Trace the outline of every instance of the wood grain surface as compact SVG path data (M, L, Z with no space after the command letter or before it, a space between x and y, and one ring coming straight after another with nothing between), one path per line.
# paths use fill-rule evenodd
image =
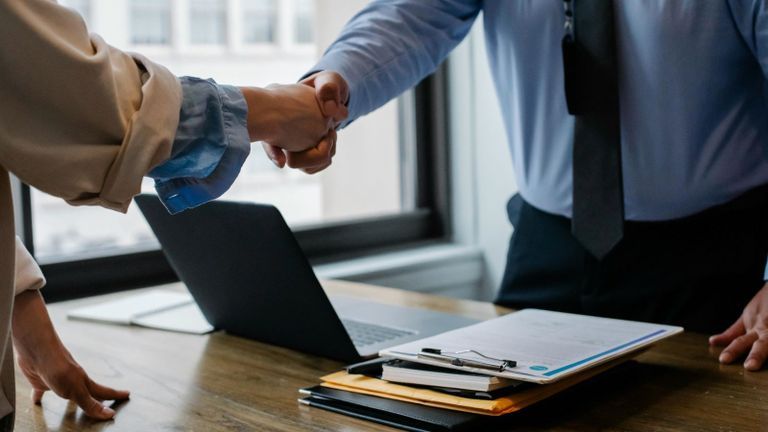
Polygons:
M113 295L51 305L50 310L62 338L71 351L95 380L132 391L132 400L116 405L118 413L114 421L99 423L86 418L79 409L50 393L46 394L42 406L34 406L30 401L28 383L17 371L17 431L119 431L142 432L169 431L390 431L394 429L297 404L298 389L318 383L318 377L342 368L340 363L221 333L204 336L185 335L147 329L66 320L66 310L126 294ZM489 423L481 430L688 431L768 431L768 372L746 373L740 365L720 366L716 360L718 352L709 349L705 335L686 333L661 343L632 362L531 408L522 413ZM491 318L509 311L488 303L449 299L398 290L334 281L324 283L328 292L358 296L386 303L424 307L479 318Z

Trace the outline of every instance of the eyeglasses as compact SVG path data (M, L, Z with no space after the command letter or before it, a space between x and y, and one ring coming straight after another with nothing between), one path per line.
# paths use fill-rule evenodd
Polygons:
M517 362L513 360L500 359L485 355L475 350L470 349L457 351L449 351L433 348L422 348L417 357L447 363L459 367L471 367L499 372L503 372L517 366ZM482 358L488 361L462 357L463 354L473 354Z

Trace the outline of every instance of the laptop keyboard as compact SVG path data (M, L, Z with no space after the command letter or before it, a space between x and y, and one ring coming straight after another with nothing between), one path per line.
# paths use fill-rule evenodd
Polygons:
M342 323L350 336L354 344L359 347L376 344L406 336L417 334L413 331L397 329L348 319L341 319Z

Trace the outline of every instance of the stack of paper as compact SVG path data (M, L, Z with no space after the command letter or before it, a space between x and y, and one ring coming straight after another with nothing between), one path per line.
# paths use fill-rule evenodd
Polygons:
M358 375L340 372L322 377L322 387L351 394L365 395L367 407L356 407L352 396L345 397L343 404L337 405L311 389L303 389L310 396L302 402L355 416L388 424L440 418L440 412L455 411L484 416L500 416L518 411L605 371L632 358L656 342L684 331L679 327L529 309L380 351L382 357L437 367L456 378L455 372L478 374L486 379L475 380L489 385L493 379L503 379L509 382L529 382L528 386L509 386L506 393L490 399L453 394L442 389L387 381L377 374ZM371 397L389 400L388 408L377 411L371 408ZM425 411L413 412L412 406L422 406ZM460 379L462 387L475 378ZM391 411L400 412L393 419Z
M384 380L360 375L352 375L343 371L328 375L321 378L323 386L358 393L388 398L410 403L415 403L444 409L455 410L483 415L499 416L515 412L553 395L594 376L627 359L620 359L613 363L609 363L551 385L533 386L527 387L523 390L492 400L485 400L456 396L432 390L388 382Z
M503 389L522 384L522 382L492 376L461 371L448 370L444 368L400 360L393 360L382 365L382 374L381 378L387 381L398 383L447 388L481 392L488 392Z
M679 327L532 309L527 309L518 312L381 351L380 355L447 368L542 384L550 383L643 348L663 339L684 331ZM468 352L454 356L467 359L485 361L478 353L491 358L512 360L516 362L516 367L498 371L467 366L456 366L447 362L439 362L419 355L424 348L438 349L450 353Z

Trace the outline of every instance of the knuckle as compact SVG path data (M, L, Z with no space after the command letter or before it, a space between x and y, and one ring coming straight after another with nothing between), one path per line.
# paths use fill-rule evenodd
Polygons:
M324 94L333 95L338 91L338 85L333 81L325 81L322 86L320 91L324 93Z
M337 72L333 71L329 71L328 73L328 77L332 79L336 82L339 82L343 80L343 77Z

